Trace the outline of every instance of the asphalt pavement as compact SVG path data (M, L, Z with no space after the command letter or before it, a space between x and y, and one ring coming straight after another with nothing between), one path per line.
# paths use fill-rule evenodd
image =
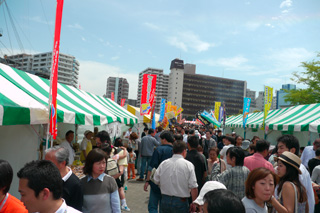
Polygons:
M144 213L148 212L148 207L147 209L149 199L150 187L149 185L148 190L148 192L145 192L143 189L145 182L146 181L138 181L130 179L130 180L127 181L127 185L126 198L127 205L130 209L132 213ZM139 175L137 175L137 177L138 179Z

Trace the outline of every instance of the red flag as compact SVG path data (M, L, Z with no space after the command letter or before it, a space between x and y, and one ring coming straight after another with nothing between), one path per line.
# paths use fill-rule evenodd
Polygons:
M144 74L143 77L143 81L141 95L140 110L140 114L142 115L149 114L153 104L155 96L156 85L157 75L153 74Z
M81 84L79 82L79 88L81 91Z
M121 99L121 106L122 108L125 104L126 99Z
M111 92L111 99L113 102L115 97L114 96L114 92Z
M58 72L59 52L60 40L61 24L62 18L63 4L64 0L57 0L56 16L55 25L54 44L53 48L52 67L50 81L51 79L51 84L50 91L49 95L51 96L51 100L50 105L51 105L50 116L50 128L49 132L53 137L53 139L56 139L57 133L57 99L56 101L57 93L57 84Z

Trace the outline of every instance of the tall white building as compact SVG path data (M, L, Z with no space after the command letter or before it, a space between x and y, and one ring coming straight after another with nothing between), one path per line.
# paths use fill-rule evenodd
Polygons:
M183 83L184 77L184 64L183 60L178 59L174 59L171 63L170 69L169 80L168 100L168 101L172 102L172 105L176 105L178 108L182 106Z
M143 76L145 74L155 74L157 75L156 90L156 100L155 112L159 113L160 111L161 99L163 98L167 99L168 91L168 86L169 76L165 74L164 74L162 69L152 68L148 68L143 71L139 73L139 81L137 95L137 107L140 107L141 99L141 92L142 88Z

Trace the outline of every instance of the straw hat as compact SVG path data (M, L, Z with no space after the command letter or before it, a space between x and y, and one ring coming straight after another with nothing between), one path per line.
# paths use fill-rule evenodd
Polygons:
M84 133L85 136L90 133L92 133L92 131L88 130L87 129Z
M199 205L203 205L204 204L204 200L203 199L206 193L213 190L220 189L226 189L225 185L219 182L215 181L207 181L203 186L199 194L199 195L196 200L192 201L195 203Z
M299 168L301 164L301 159L296 155L288 151L286 151L282 153L279 157L275 157L275 160L280 160L289 164L298 170L299 174L302 174L301 170Z

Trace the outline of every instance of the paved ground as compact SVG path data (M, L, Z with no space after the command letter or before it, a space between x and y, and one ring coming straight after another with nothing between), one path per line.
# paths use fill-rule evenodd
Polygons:
M148 192L145 192L143 189L145 183L144 181L142 182L134 180L128 180L127 186L126 197L127 204L131 211L129 212L136 213L144 213L148 212L147 206L148 204L150 189L150 185L148 188Z

